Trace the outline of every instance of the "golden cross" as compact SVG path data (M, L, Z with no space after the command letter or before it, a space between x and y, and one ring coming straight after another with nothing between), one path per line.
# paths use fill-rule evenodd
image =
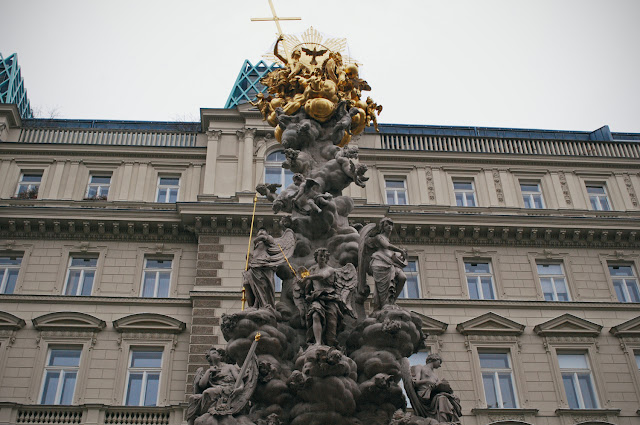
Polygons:
M268 0L272 14L272 18L251 18L251 21L274 21L277 27L278 32L278 36L283 34L279 21L284 20L301 20L301 17L278 17L272 2L272 0Z
M272 18L251 18L251 21L274 21L276 25L278 32L279 37L283 35L283 33L279 21L286 20L301 20L301 17L278 17L272 2L272 0L268 0L269 4L272 14ZM283 42L283 47L286 59L288 59L288 53Z

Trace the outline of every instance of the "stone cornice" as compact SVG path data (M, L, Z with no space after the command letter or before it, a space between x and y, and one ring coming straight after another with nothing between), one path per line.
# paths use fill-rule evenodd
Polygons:
M453 307L487 309L495 308L498 309L508 309L513 308L522 309L545 310L555 311L562 313L569 311L574 311L579 315L581 311L588 310L619 311L617 312L628 311L634 313L640 308L640 304L636 303L601 302L580 302L576 301L568 302L555 302L532 300L483 300L422 298L423 299L398 299L397 304L401 307L407 310L421 311L415 309L435 307ZM198 298L200 297L235 300L239 301L241 298L241 290L218 289L219 290L193 290L189 293L191 298Z
M188 164L193 161L203 164L206 158L206 147L182 147L132 146L110 145L75 144L25 143L17 142L6 142L0 144L0 155L4 156L17 155L29 155L30 160L36 160L40 157L50 159L57 156L72 157L81 157L86 161L91 161L94 156L102 158L141 158L147 161L158 159L171 159L174 165Z
M466 209L444 206L408 206L362 205L356 207L350 216L351 222L363 224L374 222L385 216L391 217L396 224L392 240L404 244L433 245L522 246L531 246L548 248L580 247L619 249L634 249L640 246L640 211L599 213L590 211L564 210L546 210L542 213L521 209L485 208ZM149 202L30 200L4 200L0 210L0 237L11 239L48 237L64 239L83 238L109 240L192 241L195 234L209 234L229 236L247 236L251 225L252 204L247 203L225 202L190 202L174 204L160 204ZM270 229L276 233L280 231L279 221L282 215L274 215L268 203L260 202L256 210L255 226Z
M479 168L500 165L507 167L511 165L525 165L529 168L533 166L538 167L557 167L564 170L571 169L594 168L617 168L640 169L640 162L635 158L576 156L555 156L538 154L526 155L507 153L500 154L468 152L441 152L414 150L377 149L360 147L359 156L359 161L371 165L381 165L391 162L406 162L414 165L418 163L428 163L433 165L442 164L469 164Z
M191 307L191 299L185 298L162 298L120 297L90 296L83 297L77 296L49 295L15 294L5 295L7 294L0 294L0 303L28 303L63 304L86 304L90 305L103 304L135 305L146 306L178 306Z

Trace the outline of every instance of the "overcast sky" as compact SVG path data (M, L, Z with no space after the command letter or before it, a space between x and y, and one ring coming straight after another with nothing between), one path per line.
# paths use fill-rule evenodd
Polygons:
M372 86L371 96L384 107L379 122L392 123L578 130L592 131L608 123L612 131L640 133L640 0L465 1L343 0L306 1L300 0L273 0L278 16L301 16L302 21L282 22L284 33L301 33L311 25L328 36L348 38L350 54L362 64L361 74ZM276 30L273 22L251 22L249 18L271 16L267 0L166 0L0 0L0 52L5 56L17 52L31 105L45 114L55 108L60 119L199 120L199 108L223 108L245 58L255 63L274 45Z

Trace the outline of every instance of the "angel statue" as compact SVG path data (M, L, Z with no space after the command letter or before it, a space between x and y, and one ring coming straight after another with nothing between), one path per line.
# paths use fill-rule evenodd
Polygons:
M366 284L366 274L372 275L375 282L375 308L380 309L389 304L394 304L398 295L402 290L406 281L406 276L402 269L408 265L406 258L407 254L405 250L390 243L390 237L393 230L393 221L385 216L377 225L373 223L367 225L360 232L359 257L359 292L364 292Z
M282 236L276 239L269 235L265 228L259 228L257 235L253 240L254 249L252 255L250 255L248 265L248 270L243 273L243 285L246 289L247 299L249 306L256 308L265 307L269 306L275 308L275 290L274 273L278 267L286 264L286 259L292 256L295 248L295 235L292 229L285 229Z
M424 365L420 365L412 366L410 370L410 377L405 377L403 372L403 381L406 391L416 415L426 418L430 418L442 424L460 424L461 410L460 399L454 395L450 384L445 380L438 377L436 370L441 367L442 359L439 354L429 354Z
M337 346L337 334L342 326L345 313L356 319L356 315L351 306L351 297L357 285L357 274L354 265L350 263L339 269L335 269L327 264L329 253L326 248L318 248L313 255L317 264L311 267L307 276L297 282L294 292L294 300L300 312L302 319L307 321L308 337L309 342L313 341L317 345L325 344L331 346Z
M207 351L206 358L209 364L209 368L199 368L196 372L193 384L194 393L189 399L186 415L188 425L200 425L217 424L215 417L235 414L244 408L256 387L258 374L257 369L257 358L253 355L247 359L246 375L239 379L241 372L241 368L234 364L228 363L224 360L226 356L225 350L212 347Z

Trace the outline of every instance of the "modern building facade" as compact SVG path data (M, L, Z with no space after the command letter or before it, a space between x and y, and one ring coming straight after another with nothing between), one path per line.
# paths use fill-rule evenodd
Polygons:
M14 53L5 58L0 53L0 103L9 104L15 104L18 108L21 117L26 118L33 118L33 112L31 108L24 82L18 62L18 56Z
M251 223L255 184L262 182L286 182L291 176L279 166L283 158L270 126L246 103L233 109L202 109L200 123L167 123L22 119L16 105L0 105L0 364L0 423L181 424L195 369L205 364L204 352L211 345L225 345L219 327L221 315L241 309L240 290ZM449 380L462 400L464 425L507 424L563 425L576 424L634 425L640 422L640 204L640 134L611 133L606 127L595 132L578 132L395 125L380 125L381 133L366 132L351 142L360 146L360 161L369 165L367 188L351 187L347 192L357 203L350 219L363 225L389 215L395 222L395 242L409 249L408 283L398 304L421 315L429 352L439 352L444 360L441 376ZM257 202L255 225L279 233L278 218L265 200ZM411 361L423 360L426 353L419 353Z

